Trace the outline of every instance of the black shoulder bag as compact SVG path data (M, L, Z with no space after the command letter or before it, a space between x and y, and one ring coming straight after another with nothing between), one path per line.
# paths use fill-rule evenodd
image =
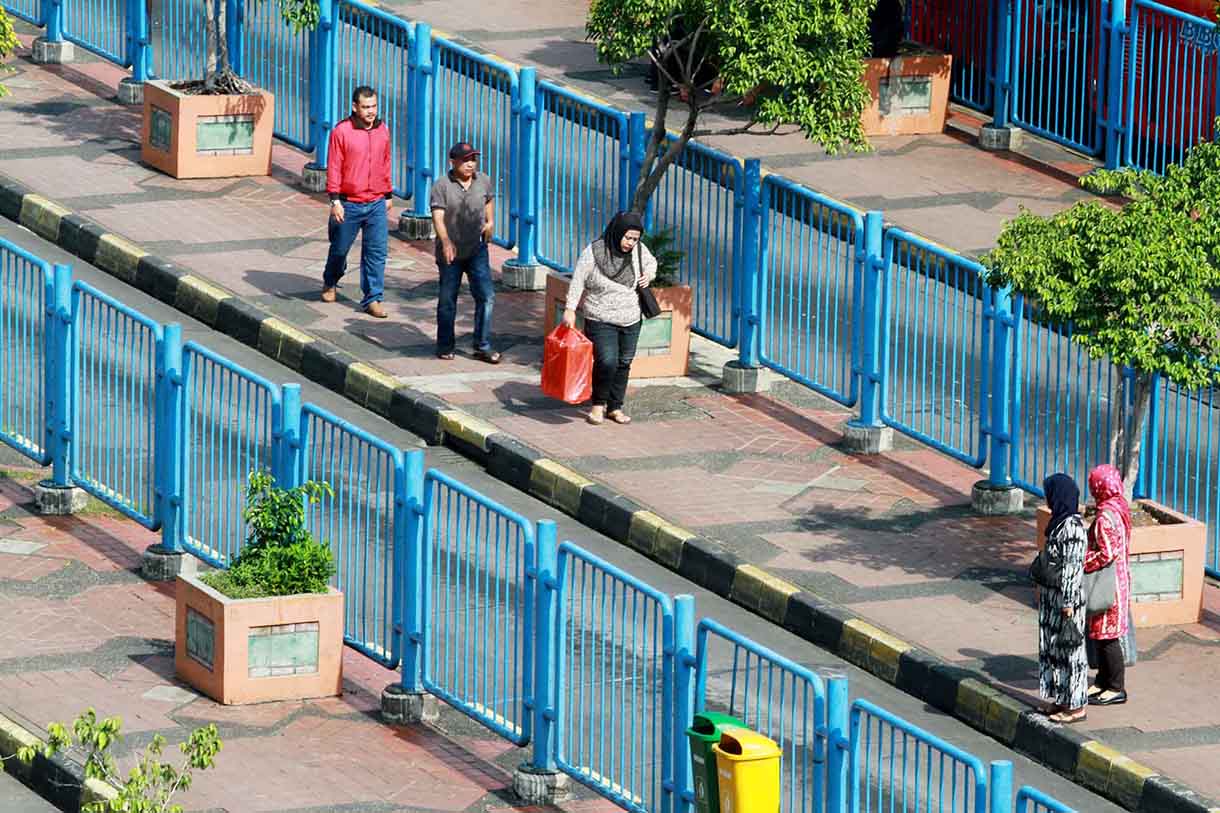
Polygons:
M644 318L653 318L659 315L662 311L650 287L636 287L641 313ZM640 250L640 243L636 244L636 254L642 274L642 256Z

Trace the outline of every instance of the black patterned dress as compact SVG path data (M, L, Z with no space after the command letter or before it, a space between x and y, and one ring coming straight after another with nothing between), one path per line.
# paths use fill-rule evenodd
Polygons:
M1087 546L1087 534L1079 516L1070 516L1046 542L1050 558L1063 562L1061 583L1057 589L1039 588L1039 689L1043 699L1068 709L1079 709L1087 704L1088 665L1084 641L1085 607L1082 587L1084 562ZM1065 645L1063 633L1069 624L1076 627L1075 646ZM1063 616L1062 608L1068 604L1074 608L1072 618Z

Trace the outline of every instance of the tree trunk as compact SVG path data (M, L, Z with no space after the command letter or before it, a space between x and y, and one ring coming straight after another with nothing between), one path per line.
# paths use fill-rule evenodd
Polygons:
M229 70L227 46L227 23L226 0L204 0L206 13L205 37L206 54L204 84L206 89L211 90L215 89L217 77Z
M1119 405L1119 417L1110 439L1109 458L1119 470L1124 482L1124 491L1129 501L1133 498L1134 486L1139 473L1142 448L1154 385L1153 375L1137 371L1133 380L1132 404L1129 412L1126 403L1123 378L1119 378L1115 400L1111 403Z
M654 126L645 161L634 195L631 210L642 215L649 200L656 190L669 167L676 161L693 135L698 120L699 108L693 100L690 104L686 121L676 141L668 147L660 158L654 161L666 137L663 123ZM660 98L658 104L658 113L665 113Z

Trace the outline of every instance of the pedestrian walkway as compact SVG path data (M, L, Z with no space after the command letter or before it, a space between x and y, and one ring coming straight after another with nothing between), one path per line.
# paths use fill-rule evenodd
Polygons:
M98 61L51 68L35 67L22 57L13 62L19 74L7 80L14 96L0 101L0 173L61 205L371 363L417 389L427 390L686 528L727 545L738 557L840 605L955 664L980 670L1026 700L1036 691L1036 621L1023 571L1034 550L1032 512L1017 518L979 518L969 511L969 491L979 473L912 442L878 457L852 457L837 446L847 412L798 385L780 382L768 395L729 396L713 387L727 351L697 340L689 378L653 381L629 393L630 426L588 427L580 411L543 398L537 386L541 339L541 296L504 290L497 293L495 332L506 362L494 369L463 354L448 364L433 357L436 274L428 247L392 240L387 278L388 321L365 318L349 293L333 306L316 298L327 245L323 197L304 193L293 184L306 157L277 143L270 178L178 182L138 164L139 113L110 102L119 71ZM1220 588L1208 586L1203 624L1141 631L1141 663L1128 676L1132 703L1092 714L1081 732L1212 796L1220 796L1220 706L1215 701L1215 675L1220 673ZM133 601L165 607L164 594L116 575ZM265 723L288 737L319 722L288 716ZM47 626L52 658L57 637L86 634L83 626ZM470 334L468 298L459 307L459 343ZM110 613L117 635L140 637L140 629L123 627L124 613ZM80 545L80 557L95 556L99 542ZM405 747L403 734L374 734ZM879 185L886 169L869 170ZM369 688L388 681L369 678Z

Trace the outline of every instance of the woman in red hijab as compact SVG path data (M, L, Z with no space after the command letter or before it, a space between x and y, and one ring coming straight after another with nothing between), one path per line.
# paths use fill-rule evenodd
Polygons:
M1120 474L1114 466L1106 464L1095 467L1088 476L1088 485L1097 507L1096 516L1088 532L1088 546L1084 566L1085 572L1094 572L1113 563L1117 590L1116 603L1107 611L1091 616L1088 620L1088 638L1094 642L1098 663L1098 670L1093 685L1088 689L1090 705L1109 705L1125 703L1127 699L1124 676L1125 664L1122 640L1128 631L1130 599L1130 570L1128 560L1131 532L1131 515Z

